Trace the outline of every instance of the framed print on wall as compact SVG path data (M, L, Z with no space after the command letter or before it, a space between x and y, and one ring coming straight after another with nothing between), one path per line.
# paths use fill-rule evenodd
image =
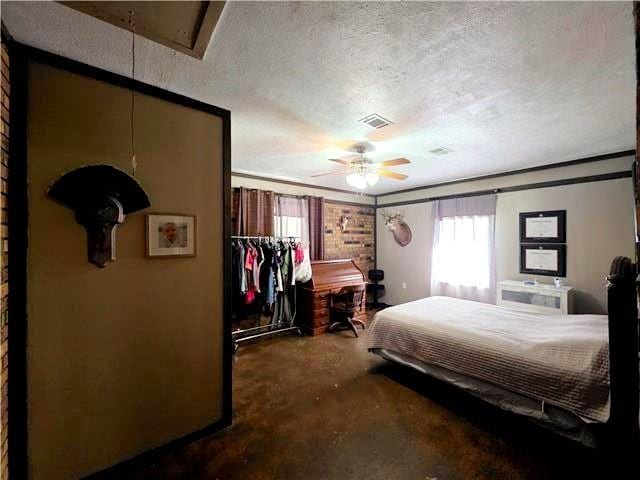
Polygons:
M172 214L161 214L155 213L146 215L146 257L192 257L196 255L196 215Z
M528 244L522 244L520 247L520 273L527 274L552 276L557 277L566 277L566 245Z
M553 211L546 211L528 212L520 213L519 223L520 227L520 243L566 243L566 210L555 210Z

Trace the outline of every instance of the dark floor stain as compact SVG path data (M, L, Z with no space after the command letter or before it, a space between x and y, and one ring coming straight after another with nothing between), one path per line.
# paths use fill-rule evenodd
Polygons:
M164 479L214 480L251 479L356 480L559 479L612 478L602 473L604 463L599 454L537 427L524 419L505 413L451 387L413 371L387 362L366 352L366 332L357 339L348 331L317 337L280 337L241 347L235 356L233 375L234 413L233 425L224 431L166 454L126 477L135 480Z

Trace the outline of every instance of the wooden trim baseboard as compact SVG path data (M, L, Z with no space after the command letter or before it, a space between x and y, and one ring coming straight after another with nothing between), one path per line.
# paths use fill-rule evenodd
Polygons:
M120 478L125 478L145 466L151 464L163 455L180 447L210 436L231 425L230 419L222 419L203 428L188 434L184 436L125 460L121 462L89 475L83 478L83 480L94 480Z

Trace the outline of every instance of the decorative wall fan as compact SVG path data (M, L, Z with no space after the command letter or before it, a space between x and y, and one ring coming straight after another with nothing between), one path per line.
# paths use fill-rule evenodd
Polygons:
M340 170L314 175L311 177L318 177L327 175L346 174L346 182L353 187L360 189L375 185L381 176L395 180L405 180L408 176L381 167L397 166L411 163L407 158L400 158L379 162L373 162L370 158L363 156L367 148L363 145L357 145L355 149L359 153L360 157L353 160L329 159L331 161L339 163L345 167Z

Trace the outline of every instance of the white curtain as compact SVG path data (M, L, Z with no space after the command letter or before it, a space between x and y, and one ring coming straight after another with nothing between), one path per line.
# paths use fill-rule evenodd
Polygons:
M294 237L303 243L304 247L308 247L309 239L309 223L308 202L306 198L280 195L276 195L274 218L274 232L275 236L290 237Z
M495 219L496 195L486 195L486 196L434 201L434 236L432 258L431 285L431 295L441 295L495 304Z
M304 283L310 280L312 276L311 260L309 246L309 203L307 198L280 195L276 195L274 218L274 228L275 236L284 237L294 237L299 242L301 242L304 254L304 259L300 264L296 264L295 273L295 281Z

